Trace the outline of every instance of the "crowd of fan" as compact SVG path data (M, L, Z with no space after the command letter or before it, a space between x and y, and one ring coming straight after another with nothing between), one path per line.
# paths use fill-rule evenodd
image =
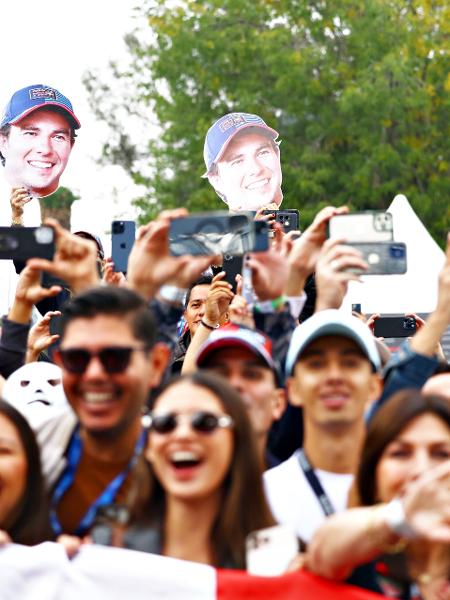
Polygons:
M171 256L168 235L171 220L187 215L185 208L166 211L139 229L129 259L126 277L114 272L112 261L103 259L101 243L93 236L72 234L55 221L56 251L53 260L31 258L20 273L13 303L3 320L0 344L0 369L4 401L0 402L0 524L2 541L31 544L57 539L72 556L85 542L112 545L228 568L246 569L246 537L251 533L280 523L297 537L299 550L288 569L307 569L326 578L345 581L396 598L450 598L450 372L438 342L450 323L450 237L439 279L437 306L425 322L417 318L417 332L392 355L362 315L348 314L340 308L355 269L368 268L359 253L340 239L327 239L327 223L332 216L346 213L347 207L323 208L300 237L285 233L276 224L268 252L248 254L245 264L251 274L254 302L242 294L242 278L238 276L236 294L222 272L210 269L221 257ZM260 204L248 207L258 211L279 207L281 176L268 196L264 196L271 180L269 160L280 163L275 130L250 120L240 132L238 117L220 133L228 135L227 144L208 135L205 146L206 174L222 198L229 201L233 166L252 161L259 170L246 192L263 196ZM41 286L43 272L65 281L65 285ZM51 307L31 326L34 307ZM58 320L58 334L50 329Z

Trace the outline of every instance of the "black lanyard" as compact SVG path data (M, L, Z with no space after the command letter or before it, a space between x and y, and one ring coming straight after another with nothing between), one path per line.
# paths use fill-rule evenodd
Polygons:
M300 466L311 488L315 494L321 506L323 512L325 516L329 516L335 512L335 510L328 496L322 486L318 478L303 449L300 449L298 456Z

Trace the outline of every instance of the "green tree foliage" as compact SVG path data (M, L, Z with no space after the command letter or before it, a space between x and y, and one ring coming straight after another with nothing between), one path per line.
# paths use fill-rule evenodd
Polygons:
M46 197L39 198L42 221L49 217L57 219L63 227L70 229L71 207L74 201L79 200L79 196L78 196L68 188L61 186L52 194Z
M450 7L448 0L343 0L339 2L294 0L143 0L137 10L138 26L126 39L131 59L127 69L120 71L112 64L115 82L120 81L124 92L118 97L91 73L85 77L94 110L111 125L111 136L104 148L104 159L122 163L137 183L144 183L148 192L137 203L145 220L164 207L182 206L195 210L222 207L208 183L200 178L203 171L202 151L205 132L216 118L233 110L257 113L280 132L283 173L284 206L300 208L305 226L320 207L329 204L349 204L352 209L386 208L396 193L404 193L439 242L450 227L449 99L450 83L449 55ZM137 147L117 116L124 109L147 120L154 114L160 131L142 148Z

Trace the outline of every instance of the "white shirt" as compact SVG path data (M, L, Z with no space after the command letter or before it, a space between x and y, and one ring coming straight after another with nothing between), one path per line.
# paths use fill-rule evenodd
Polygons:
M279 465L265 472L263 476L266 495L272 513L276 521L291 528L303 541L309 542L316 530L326 518L318 499L307 480L300 466L298 457L299 451L296 451L290 458ZM353 474L339 474L315 469L316 475L337 513L347 508L348 493L353 480Z

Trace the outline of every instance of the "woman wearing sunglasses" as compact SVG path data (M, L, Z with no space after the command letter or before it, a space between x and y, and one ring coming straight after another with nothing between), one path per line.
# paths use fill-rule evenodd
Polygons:
M448 600L450 596L450 403L439 396L422 396L418 390L407 390L394 395L375 415L369 426L356 481L357 493L363 506L332 516L322 525L309 545L306 563L308 568L320 575L335 579L346 579L355 568L365 564L353 572L349 582L394 598L409 600Z
M41 469L39 450L33 432L24 417L12 406L0 399L0 543L12 541L19 544L30 545L36 544L52 538L50 527L48 508Z
M245 540L248 533L274 524L264 496L256 447L246 410L239 395L220 377L202 371L170 381L156 399L150 417L151 422L146 456L149 464L150 491L145 502L136 502L140 507L125 530L119 526L107 529L101 524L93 529L92 538L96 541L227 568L245 568ZM120 509L113 518L118 524L122 519ZM137 487L143 489L142 480Z

